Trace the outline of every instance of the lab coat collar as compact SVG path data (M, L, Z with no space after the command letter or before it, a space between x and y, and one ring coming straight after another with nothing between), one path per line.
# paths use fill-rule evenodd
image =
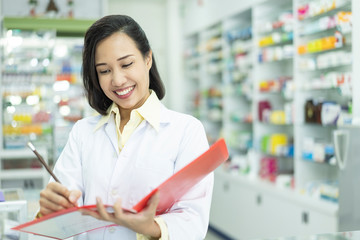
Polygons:
M160 101L160 119L159 121L161 127L162 124L166 124L170 122L170 114L171 110L167 109Z

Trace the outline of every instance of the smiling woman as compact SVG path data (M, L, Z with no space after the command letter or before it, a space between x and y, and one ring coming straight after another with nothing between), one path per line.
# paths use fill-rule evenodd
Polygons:
M92 32L90 28L85 37L85 42L89 47L84 49L83 58L83 70L84 84L87 92L90 105L96 109L100 114L105 114L111 104L113 99L108 96L100 87L102 75L106 75L107 79L111 77L118 77L114 74L120 74L126 72L134 74L144 74L143 78L149 78L147 81L151 89L155 91L160 101L165 95L165 89L158 72L153 54L146 36L140 26L134 21L133 25L129 24L130 19L124 18L118 18L119 21L111 22L117 15L113 15L110 17L104 17L101 23L95 23ZM100 103L94 99L104 98L104 93L108 98L105 104ZM122 70L128 69L135 60L136 67L131 67L130 71L117 71L121 65ZM112 79L113 85L121 79ZM143 66L140 65L142 59ZM90 94L98 95L100 96L93 96ZM103 28L104 25L109 27ZM92 68L95 64L96 68ZM138 69L141 72L137 73ZM94 52L95 46L97 47Z
M209 147L204 129L200 121L191 116L167 109L160 101L165 96L165 90L157 69L153 52L144 31L132 18L122 15L109 15L95 22L87 31L84 41L82 74L86 93L89 103L101 115L86 118L79 121L74 125L65 148L56 163L54 170L62 184L56 182L52 179L40 195L40 213L44 215L76 205L89 205L96 204L98 213L91 214L98 219L113 222L115 226L92 231L78 237L82 239L172 239L204 239L207 231L213 183L213 172L196 185L165 213L155 216L159 198L158 193L150 199L146 208L138 214L125 212L121 209L130 209L137 202L167 178L206 151ZM114 213L108 213L103 205L113 205Z
M124 33L118 32L120 33L115 33L106 39L101 41L97 46L95 56L95 63L100 85L106 96L120 107L120 114L124 120L130 119L130 111L140 107L150 95L149 86L149 71L152 65L152 54L151 49L144 58L141 53L137 48L134 41Z

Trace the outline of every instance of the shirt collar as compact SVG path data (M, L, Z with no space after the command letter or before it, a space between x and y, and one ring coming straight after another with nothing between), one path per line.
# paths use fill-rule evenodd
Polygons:
M151 94L145 102L140 108L136 109L141 116L147 121L148 121L151 126L157 131L159 131L160 119L160 113L161 105L159 100L156 94L153 90L151 90Z
M140 108L132 110L133 111L137 111L157 132L158 130L159 132L161 103L156 94L153 90L149 90L152 92L148 98L145 102ZM108 122L110 117L114 112L115 116L120 116L119 110L115 102L114 104L114 101L107 111L107 114L102 116L100 120L96 125L94 131L96 131L97 130Z

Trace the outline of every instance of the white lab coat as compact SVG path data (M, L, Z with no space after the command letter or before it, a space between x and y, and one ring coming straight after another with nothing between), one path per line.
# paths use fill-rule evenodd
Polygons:
M133 133L128 140L121 152L119 152L114 118L110 117L108 122L95 132L95 127L102 116L89 117L77 122L70 133L68 141L62 153L56 163L54 171L62 183L70 189L78 189L82 191L83 195L79 201L79 205L95 204L97 196L102 197L103 203L113 205L118 198L122 199L123 208L130 208L144 196L177 171L208 149L208 144L203 126L198 120L190 116L172 111L161 105L160 127L158 132L146 121L142 122ZM172 208L169 213L161 215L168 227L170 240L201 239L205 237L208 225L213 183L213 174L211 173L193 188L178 202ZM96 230L79 237L79 239L136 239L136 233L126 228L118 226Z

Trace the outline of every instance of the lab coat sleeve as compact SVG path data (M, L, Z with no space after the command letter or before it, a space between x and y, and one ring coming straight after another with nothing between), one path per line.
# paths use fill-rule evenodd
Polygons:
M80 198L78 202L79 206L83 205L83 197L84 197L82 172L81 155L81 134L79 134L84 132L84 129L82 129L78 121L74 126L69 135L68 140L66 144L55 165L54 170L55 175L59 178L60 182L70 190L80 190L82 193L82 198ZM49 180L53 182L53 179Z
M204 239L207 231L209 220L209 214L211 202L213 185L213 173L211 173L197 184L187 193L183 196L181 200L175 203L168 213L161 215L168 227L169 237L170 240L181 240L185 239L189 240L193 239L195 240ZM204 129L200 121L197 120L186 128L179 150L175 165L175 171L177 171L207 150L209 147Z

